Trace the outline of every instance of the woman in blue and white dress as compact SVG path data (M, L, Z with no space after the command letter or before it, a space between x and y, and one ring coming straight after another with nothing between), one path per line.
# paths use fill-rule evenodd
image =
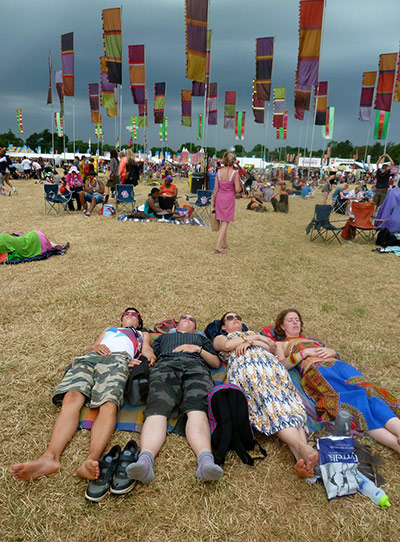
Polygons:
M250 421L255 429L268 436L275 434L283 441L288 444L297 461L295 468L297 475L308 478L313 476L313 469L318 460L318 452L308 445L304 427L306 416L305 410L300 396L292 382L288 372L271 351L275 348L274 342L270 339L253 331L242 331L242 318L234 312L228 312L221 318L220 325L222 334L217 336L214 340L214 347L222 359L227 362L227 374L228 382L238 385L245 394L248 400Z

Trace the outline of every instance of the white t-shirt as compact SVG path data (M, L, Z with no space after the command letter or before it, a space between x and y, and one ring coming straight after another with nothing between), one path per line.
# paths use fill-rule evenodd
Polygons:
M121 352L127 352L133 359L137 353L141 351L143 340L141 332L128 327L129 328L109 328L106 332L100 344L104 344L110 349L112 353Z
M29 159L26 159L22 161L21 164L22 165L24 170L28 170L31 169L31 163Z

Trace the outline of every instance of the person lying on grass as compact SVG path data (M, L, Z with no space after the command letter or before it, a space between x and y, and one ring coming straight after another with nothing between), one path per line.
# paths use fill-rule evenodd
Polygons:
M154 477L153 467L154 459L165 441L167 426L167 419L182 414L187 414L186 437L198 460L196 477L203 481L219 480L223 474L222 468L215 464L211 449L211 439L209 423L207 418L208 404L207 398L209 390L214 386L208 367L217 368L221 365L210 340L203 335L196 333L196 320L192 315L188 314L180 317L176 333L164 333L153 342L154 353L157 357L157 364L150 372L147 404L144 413L145 420L141 435L141 452L137 462L129 465L126 470L129 478L145 483L150 483Z
M150 335L142 331L143 323L140 313L134 308L127 308L122 314L120 327L111 327L104 330L92 345L92 350L84 356L75 358L53 395L53 403L62 408L55 422L50 442L45 452L38 459L29 462L14 464L12 468L12 475L18 480L29 481L59 471L61 454L77 430L81 408L86 404L91 409L98 408L99 412L91 430L88 457L76 472L80 477L90 480L97 479L100 473L98 461L110 439L115 427L117 410L122 406L125 386L130 368L141 363L136 357L141 353L148 358L151 365L155 362L155 356L150 344Z

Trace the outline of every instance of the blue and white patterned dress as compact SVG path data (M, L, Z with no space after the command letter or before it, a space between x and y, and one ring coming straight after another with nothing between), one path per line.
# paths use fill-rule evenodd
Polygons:
M234 350L230 352L220 352L220 356L227 362L227 378L229 383L235 384L242 389L248 400L250 421L256 429L266 435L271 435L285 428L304 426L306 419L305 410L301 398L293 384L288 372L275 356L260 346L250 346L243 355L237 356ZM245 332L232 332L227 337L228 341L239 337L246 338L256 334L253 330Z

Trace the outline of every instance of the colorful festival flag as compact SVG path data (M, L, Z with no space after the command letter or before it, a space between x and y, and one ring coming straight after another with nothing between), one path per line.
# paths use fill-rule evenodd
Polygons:
M256 89L256 100L270 101L271 88L271 84L273 65L274 37L268 37L266 38L260 38L256 39L256 75L255 79Z
M23 128L22 113L22 109L20 108L18 109L16 109L17 125L17 130L19 134L23 134Z
M168 117L166 116L164 116L163 121L160 125L159 134L160 138L160 142L165 142L167 141L168 131Z
M236 100L236 91L225 91L225 99L224 122L224 129L234 129L235 127Z
M398 102L400 102L400 49L399 51L397 61L396 79L395 86L393 96L393 101Z
M61 116L64 116L64 99L63 78L63 74L62 70L59 70L55 72L55 80L56 88L59 99Z
M62 68L63 80L64 96L74 96L74 33L72 32L62 35L61 36L61 52Z
M48 62L49 76L49 84L47 100L47 104L51 104L53 103L52 94L52 63L51 50L49 50Z
M103 10L102 11L103 31L104 53L106 57L106 61L108 70L108 81L111 83L122 84L122 36L121 13L121 8L112 8Z
M59 113L61 112L55 112L54 114L54 118L58 137L63 137L63 119L61 114Z
M257 96L256 91L256 82L254 78L253 83L252 106L252 108L254 116L254 121L257 123L264 123L265 103L263 100L258 100L256 96Z
M322 137L329 140L333 139L334 119L335 107L328 107L326 110L326 122L325 126L322 126Z
M207 106L208 120L208 125L217 125L217 103L218 87L218 83L211 83L208 88Z
M100 56L100 65L101 79L100 77L101 85L101 107L108 109L115 109L115 90L116 84L108 82L108 77L107 60L105 56Z
M235 136L236 140L243 140L244 138L245 121L245 117L246 113L244 112L236 112L235 121Z
M205 90L206 84L209 86L210 63L211 59L211 50L212 30L207 30L206 56L206 83L202 82L198 81L192 81L192 97L205 97Z
M99 123L100 114L99 87L98 83L88 84L89 99L91 114L91 123Z
M283 126L279 128L277 128L277 136L276 138L281 140L285 140L287 139L287 135L288 115L288 111L286 110L284 111L283 120Z
M361 92L360 105L359 120L369 122L371 119L372 111L372 107L375 89L377 73L375 70L371 72L364 72L363 75L362 88Z
M148 125L148 101L146 97L144 104L140 104L138 105L139 115L139 127L147 127Z
M206 82L206 71L207 64L206 60L207 46L207 31L208 9L208 0L185 0L186 47L186 78L201 82Z
M284 121L285 105L285 101L286 87L276 87L273 91L273 125L275 128L279 128L283 127Z
M102 117L103 116L99 115L99 120L96 124L95 131L96 138L101 140L102 138L103 140L102 123ZM117 140L116 148L120 147L119 146L119 143Z
M192 95L190 90L181 90L181 110L182 114L181 119L181 125L191 127L192 125Z
M128 57L129 67L130 85L133 102L137 104L144 104L145 98L145 45L130 45L128 48Z
M197 140L200 140L201 142L203 135L203 116L204 115L200 114L198 116L198 125L197 136Z
M328 89L328 81L320 82L315 86L314 96L315 98L315 107L316 111L315 118L315 125L325 126L326 122L327 99Z
M390 112L381 110L376 110L375 124L374 133L374 140L386 140L387 138L388 127L390 115Z
M166 85L165 81L160 83L155 83L154 88L154 123L159 124L163 123L164 115L165 101L166 89Z
M392 53L388 54L381 54L379 57L379 77L378 81L374 108L378 110L390 112L391 110L393 90L395 81L395 75L398 57L397 53Z
M131 135L132 133L131 139L133 140L137 140L138 132L138 127L139 125L137 116L131 116L131 129L132 127Z

